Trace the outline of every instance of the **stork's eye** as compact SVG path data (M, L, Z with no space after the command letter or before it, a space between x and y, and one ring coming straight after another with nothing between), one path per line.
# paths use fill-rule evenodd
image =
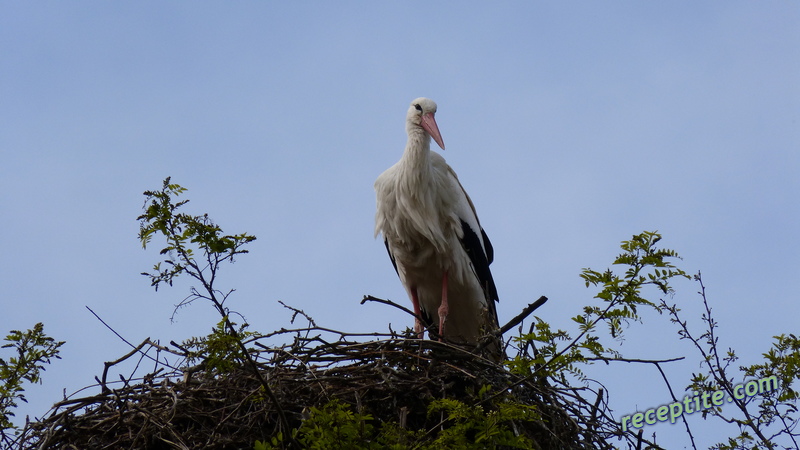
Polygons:
M415 106L416 110L421 111L422 111L422 107L418 104L413 105Z

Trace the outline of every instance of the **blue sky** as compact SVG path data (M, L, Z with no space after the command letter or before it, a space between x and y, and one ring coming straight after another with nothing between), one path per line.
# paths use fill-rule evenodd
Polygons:
M169 321L174 306L189 292L188 280L154 293L141 273L157 261L157 249L143 251L136 237L143 190L158 188L166 175L189 189L187 212L208 213L227 231L256 234L250 253L222 271L222 282L237 289L229 305L245 314L255 330L269 331L285 325L290 317L277 300L302 308L325 326L350 331L379 331L410 326L410 319L394 309L358 303L364 294L408 302L380 241L373 240L374 179L400 157L405 143L404 118L409 101L423 95L438 102L437 121L448 148L444 153L473 199L496 251L493 272L500 293L499 316L504 323L541 294L552 299L536 313L556 327L572 329L570 318L595 295L577 277L582 268L606 269L618 252L618 242L646 229L661 231L664 245L680 252L687 272L702 272L720 329L721 346L737 348L743 365L755 363L777 333L797 332L796 276L800 267L800 154L800 4L796 2L581 2L466 4L420 2L282 4L247 2L3 2L0 6L0 174L3 258L0 267L3 288L0 332L28 328L40 320L49 334L66 342L60 359L46 370L44 385L32 388L21 414L41 415L62 395L89 385L107 362L129 350L84 308L89 306L132 343L149 337L167 342L207 333L215 320L212 309L201 304L179 311L176 324ZM592 367L609 388L617 417L670 401L652 366ZM621 350L629 357L667 358L687 355L690 361L668 368L679 392L700 362L659 316L646 316L646 326L633 325ZM679 282L674 300L699 327L697 285ZM701 449L735 432L690 417ZM680 427L662 424L644 429L674 449L686 444Z

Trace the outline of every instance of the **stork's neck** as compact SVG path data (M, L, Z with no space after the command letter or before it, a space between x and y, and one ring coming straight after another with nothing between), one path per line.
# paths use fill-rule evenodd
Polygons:
M431 136L423 129L419 126L412 126L408 128L408 141L402 158L405 160L406 164L411 170L420 174L427 174L430 169L430 150Z

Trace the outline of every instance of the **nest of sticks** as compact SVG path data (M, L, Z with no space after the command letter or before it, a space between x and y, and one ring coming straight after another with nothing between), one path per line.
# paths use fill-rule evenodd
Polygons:
M350 334L311 325L307 328L279 331L266 336L252 337L246 341L250 361L224 373L199 366L189 367L165 364L162 352L172 351L148 339L119 360L107 363L101 379L97 378L100 394L62 399L42 420L28 423L14 444L22 449L197 449L252 449L256 440L267 441L281 433L286 437L308 417L309 407L325 405L335 398L360 414L370 414L374 423L394 422L410 430L428 430L432 434L449 425L445 414L428 414L428 405L435 399L451 398L490 410L500 402L511 401L535 407L538 419L505 424L519 434L525 435L541 449L595 449L616 448L609 441L626 440L629 447L636 447L636 439L620 432L609 416L602 388L556 386L552 380L514 375L502 364L446 342L418 339L396 334ZM108 370L124 361L133 362L138 356L137 369L146 357L156 362L155 370L144 376L120 376L120 381L107 382ZM291 337L291 344L267 345L275 337Z

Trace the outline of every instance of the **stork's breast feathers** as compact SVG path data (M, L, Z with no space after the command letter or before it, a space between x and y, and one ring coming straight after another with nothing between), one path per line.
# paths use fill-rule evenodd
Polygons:
M426 171L412 171L401 162L391 167L377 178L375 185L377 199L376 234L383 234L388 248L395 261L400 273L404 272L430 276L447 270L452 281L467 284L469 279L477 279L484 286L488 264L487 245L472 203L460 183L455 173L438 153L431 151Z

